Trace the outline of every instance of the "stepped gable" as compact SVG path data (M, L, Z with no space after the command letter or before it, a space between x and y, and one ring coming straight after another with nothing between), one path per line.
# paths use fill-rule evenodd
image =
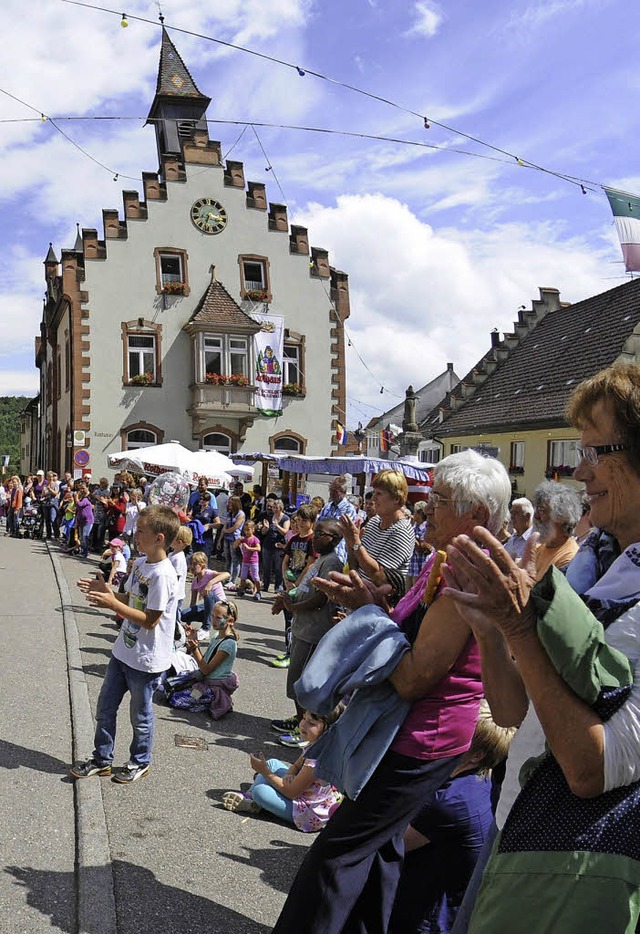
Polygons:
M199 302L188 323L190 325L204 325L227 330L231 328L235 331L254 334L260 331L260 325L242 310L220 282L213 278Z
M577 384L625 355L640 353L640 279L636 279L601 294L569 306L560 304L526 330L526 312L516 324L514 333L496 341L490 350L447 398L439 413L432 412L422 427L439 437L489 431L566 425L564 413L569 396Z
M161 96L195 98L210 103L211 99L202 94L197 87L194 80L164 27L162 27L162 41L156 89L156 97Z

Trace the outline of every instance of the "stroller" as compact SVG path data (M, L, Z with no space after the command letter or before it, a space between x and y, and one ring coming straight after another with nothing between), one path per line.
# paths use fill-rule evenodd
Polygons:
M44 516L42 506L37 502L30 501L23 507L23 514L21 524L21 531L24 538L41 539L43 536Z

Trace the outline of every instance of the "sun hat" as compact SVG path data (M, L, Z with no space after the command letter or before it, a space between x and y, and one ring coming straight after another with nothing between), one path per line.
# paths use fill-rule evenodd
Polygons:
M122 539L118 538L113 538L109 543L110 546L119 547L124 547L125 542Z

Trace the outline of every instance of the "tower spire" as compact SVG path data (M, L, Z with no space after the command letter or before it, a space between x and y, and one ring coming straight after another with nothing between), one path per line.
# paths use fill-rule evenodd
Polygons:
M201 93L165 28L162 24L162 37L156 91L147 121L154 124L160 167L162 173L163 156L170 154L181 156L181 140L192 138L195 128L207 130L205 114L212 99Z

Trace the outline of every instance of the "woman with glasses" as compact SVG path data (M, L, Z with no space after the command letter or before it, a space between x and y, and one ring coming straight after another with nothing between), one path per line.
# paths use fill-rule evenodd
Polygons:
M409 621L398 657L382 669L382 687L393 706L400 697L399 718L388 731L378 732L389 714L385 698L379 698L384 709L357 707L357 688L340 723L354 725L354 748L367 741L366 754L351 756L349 770L353 789L309 851L295 880L273 933L337 934L344 931L387 932L402 867L404 830L433 796L471 744L483 692L479 653L468 624L459 616L452 601L441 595L437 558L454 537L482 524L495 534L501 527L508 512L511 485L504 465L466 450L448 457L435 466L433 486L426 509L428 523L425 540L435 548L415 586L396 606L393 619L403 627ZM332 575L333 581L314 581L315 588L356 611L331 631L341 638L346 628L354 638L339 656L341 665L360 658L359 647L395 628L381 607L374 606L373 593L352 570L349 577ZM384 654L378 641L361 661L365 687ZM323 658L321 642L312 661ZM330 732L326 751L336 744Z
M640 557L640 366L615 365L577 386L568 404L568 419L582 432L574 478L584 484L594 528L567 569L567 581L583 596L581 601L552 568L535 587L531 546L519 569L496 541L483 530L474 530L473 539L457 539L449 550L448 593L457 601L462 617L470 623L481 650L483 678L494 718L502 726L522 724L512 745L496 818L501 835L496 843L469 928L473 932L575 932L585 930L635 931L640 913ZM534 758L545 754L545 743L550 752L538 765Z

